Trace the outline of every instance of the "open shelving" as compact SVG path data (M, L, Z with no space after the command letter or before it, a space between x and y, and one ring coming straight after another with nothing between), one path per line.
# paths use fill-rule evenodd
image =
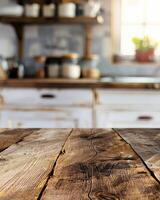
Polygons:
M27 17L21 16L23 17L7 16L0 16L0 22L5 23L11 24L15 26L18 25L28 25L43 24L41 25L50 24L72 24L93 25L103 24L103 18L100 16L99 16L95 18L87 17L79 16L81 17L69 18L65 17L57 18L48 18L40 17L36 18L32 17Z
M24 42L24 27L27 25L48 25L59 24L64 25L62 24L69 25L82 25L84 28L85 37L84 48L84 57L87 57L91 55L92 51L92 26L96 25L100 25L103 24L104 21L102 16L99 16L94 18L82 16L74 17L75 18L57 17L49 18L39 17L35 18L31 17L20 16L22 17L8 16L0 16L0 22L12 25L15 29L17 35L18 41L18 55L20 59L23 58ZM58 2L73 2L78 3L83 1L81 0L62 0ZM44 2L41 0L37 0L37 2L43 5Z

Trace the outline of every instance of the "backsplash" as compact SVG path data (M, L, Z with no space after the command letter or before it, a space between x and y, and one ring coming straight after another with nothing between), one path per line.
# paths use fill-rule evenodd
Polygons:
M64 25L55 25L47 26L49 25L45 26L29 26L25 28L25 57L27 57L44 54L45 55L57 54L59 55L64 54L70 52L75 52L81 55L83 55L84 40L84 34L83 27L78 25L72 25L68 26ZM105 58L106 61L107 49L107 41L109 40L110 36L110 0L102 0L103 4L103 8L106 8L105 12L104 10L104 15L105 21L104 25L100 26L93 27L93 53L95 54L99 54L101 58Z
M103 76L123 76L140 77L160 77L160 65L152 63L148 64L140 64L136 63L138 64L121 64L113 65L109 64L105 66L105 67L101 65L100 68L101 71Z
M58 25L50 26L46 25L48 26L29 26L25 28L25 57L30 57L38 55L43 55L64 54L70 52L76 52L80 54L81 55L82 54L83 46L83 30L81 26L66 26Z

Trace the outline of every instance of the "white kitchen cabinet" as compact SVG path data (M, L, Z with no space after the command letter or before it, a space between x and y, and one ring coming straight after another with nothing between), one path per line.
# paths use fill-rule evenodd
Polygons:
M3 88L0 92L3 104L1 102L1 109L0 128L93 128L92 117L92 90L86 89L47 89L25 88Z
M59 107L61 108L57 108L53 111L31 111L11 110L2 110L1 113L0 128L91 128L92 126L92 109L90 108L69 108Z
M5 88L0 90L0 99L3 105L1 103L0 122L0 128L6 128L11 127L15 128L19 127L24 128L96 128L94 127L101 128L160 128L160 91L151 90L106 89L97 89L96 92L91 89L47 89L25 88Z

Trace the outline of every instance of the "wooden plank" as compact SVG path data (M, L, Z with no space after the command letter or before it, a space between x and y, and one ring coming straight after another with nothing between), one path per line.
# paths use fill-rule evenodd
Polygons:
M13 130L5 129L0 129L0 152L7 148L11 145L16 143L20 141L26 136L32 133L33 131L33 129L23 130L25 129L11 129Z
M58 0L58 2L66 3L70 2L79 3L85 3L85 0Z
M124 130L118 130L119 134L133 147L135 151L139 154L146 164L155 175L160 182L160 129L126 129Z
M48 18L40 17L36 18L32 17L28 17L22 16L23 17L7 16L0 16L0 22L4 23L8 23L16 26L19 25L35 25L40 24L38 25L51 24L77 24L84 25L88 24L92 25L96 25L100 24L100 25L104 23L104 21L103 17L99 16L94 18L91 17L79 16L72 18L67 17L53 18L54 17Z
M42 88L73 88L106 88L121 89L123 88L136 90L139 89L154 89L159 90L155 88L155 83L123 83L106 81L103 82L99 80L83 79L73 80L58 78L60 79L24 79L20 80L16 79L11 80L0 80L0 87L9 87L13 88L18 87L28 87L35 88L33 87Z
M22 199L25 200L30 200L37 199L46 182L61 151L63 145L71 130L67 129L58 130L54 129L43 129L39 130L36 130L30 135L24 138L23 141L11 146L0 154L1 159L0 162L0 199L11 200L9 199L16 200Z
M92 56L92 50L93 36L92 27L90 25L86 25L85 28L85 36L84 51L84 57L86 58L90 57L91 54Z
M21 80L15 79L11 80L0 80L0 86L3 87L9 87L13 88L18 87L32 87L30 88L39 87L41 88L46 87L46 88L51 87L55 88L58 87L64 87L75 88L82 87L86 88L86 87L88 84L91 88L95 83L96 85L98 81L96 80L82 79L78 80L66 79L58 78L60 79L25 79Z
M144 200L156 200L160 199L160 184L152 177L147 169L135 152L132 149L120 136L111 130L87 130L83 129L79 130L77 129L72 132L63 149L63 155L60 156L57 162L54 172L54 176L50 178L46 188L42 196L41 200L68 200L107 199L130 200L135 200L139 199Z
M59 3L66 3L70 2L79 3L83 3L87 0L54 0L54 2ZM44 0L35 0L33 1L42 5L45 4ZM24 0L17 0L18 3L23 3L24 5Z

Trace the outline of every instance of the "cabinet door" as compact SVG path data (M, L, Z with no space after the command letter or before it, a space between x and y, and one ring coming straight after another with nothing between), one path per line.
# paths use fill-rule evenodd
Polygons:
M33 112L29 111L25 111L15 110L17 111L11 110L3 110L1 113L0 128L91 128L92 126L92 110L89 108L56 108L54 112L47 112L37 111Z

